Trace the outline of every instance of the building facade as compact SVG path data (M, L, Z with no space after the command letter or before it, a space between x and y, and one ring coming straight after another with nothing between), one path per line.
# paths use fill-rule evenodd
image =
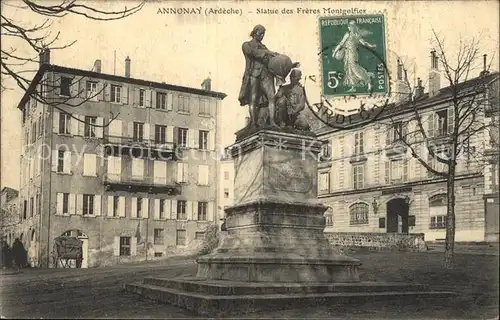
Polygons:
M446 179L433 174L414 158L408 148L398 142L399 137L398 131L406 134L417 130L415 122L408 121L415 116L413 108L408 107L411 102L402 101L389 105L376 121L351 129L341 130L324 127L317 130L318 137L328 142L320 159L318 181L320 201L331 208L326 212L327 232L424 233L426 242L445 239L447 191ZM475 154L483 156L487 150L498 155L498 130L495 137L490 137L487 129L472 135L464 148L472 152L462 153L457 160L457 170L455 184L456 241L484 241L498 238L498 207L493 209L494 203L498 203L498 181L493 177L498 175L498 157L490 162L474 158ZM420 81L416 91L415 104L418 108L428 138L438 145L446 145L446 140L453 131L453 112L450 90L439 86L437 65L432 65L428 93L424 93ZM494 96L498 88L498 73L485 73L460 85L460 89L464 96L476 94L473 89L479 82L488 84L488 89L480 94ZM486 123L498 118L498 93L496 99L481 99L486 105L480 110L497 110L491 113L483 112L477 119ZM416 153L441 172L445 167L429 156L423 140L415 145ZM489 211L484 207L490 204ZM400 73L398 81L403 80Z
M75 236L83 241L83 268L118 263L122 261L152 259L180 250L184 250L203 239L205 227L217 220L217 183L218 177L216 148L221 138L218 132L221 103L226 94L211 91L210 82L205 80L201 89L178 86L132 78L130 74L130 59L126 59L124 77L101 73L101 62L97 59L93 72L52 65L47 57L42 57L40 67L29 90L39 90L50 103L44 104L30 97L30 91L26 93L18 106L22 113L22 140L20 206L22 223L17 233L31 232L32 259L35 266L54 266L54 239L60 236Z
M220 224L222 224L224 220L225 216L225 209L229 206L233 205L234 177L234 161L228 152L226 152L225 156L221 158L220 163L220 171L219 182L220 186L219 193L219 210Z
M14 242L16 235L15 231L20 220L18 207L19 201L19 191L15 189L8 187L4 187L0 192L0 206L1 210L0 225L0 235L1 239L5 241L10 245ZM19 239L24 241L27 239Z

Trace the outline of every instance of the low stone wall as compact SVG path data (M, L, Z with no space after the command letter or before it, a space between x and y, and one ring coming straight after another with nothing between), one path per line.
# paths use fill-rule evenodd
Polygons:
M427 251L427 246L424 240L424 233L412 234L380 233L366 233L326 232L325 234L332 246L343 249L358 248L365 248L376 251L405 251L420 252Z

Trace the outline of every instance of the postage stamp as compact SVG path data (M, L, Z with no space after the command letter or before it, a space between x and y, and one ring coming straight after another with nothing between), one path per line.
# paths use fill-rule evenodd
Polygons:
M386 60L387 55L385 19L384 14L372 14L368 15L319 17L319 34L320 38L322 90L323 95L327 97L378 95L384 95L389 93L390 87L388 76Z

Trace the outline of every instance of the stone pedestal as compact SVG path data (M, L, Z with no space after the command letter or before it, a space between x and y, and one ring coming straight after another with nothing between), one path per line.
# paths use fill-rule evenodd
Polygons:
M197 276L174 279L146 278L141 284L125 284L125 290L159 302L173 304L206 316L220 316L276 309L298 308L321 304L359 304L377 300L399 303L414 303L422 298L431 301L453 296L451 292L428 292L426 287L417 285L359 282L358 268L361 264L358 260L333 251L323 232L325 225L324 213L327 208L317 202L317 155L320 150L320 143L315 137L263 130L240 140L233 149L232 154L235 160L235 205L226 210L226 222L227 232L218 248L212 253L198 258Z
M317 201L317 156L320 150L321 144L315 137L269 131L261 131L237 143L231 151L235 162L234 206L226 209L226 227L228 233L221 245L211 254L198 258L198 277L214 280L227 280L257 282L359 282L357 268L361 263L357 260L337 253L332 250L323 232L325 225L324 213L327 208Z

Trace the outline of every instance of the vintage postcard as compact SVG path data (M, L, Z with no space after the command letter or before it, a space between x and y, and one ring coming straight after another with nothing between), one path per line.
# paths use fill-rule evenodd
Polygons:
M317 1L43 0L6 0L1 2L0 318L162 318L413 319L498 319L499 197L500 112L499 101L499 1Z

